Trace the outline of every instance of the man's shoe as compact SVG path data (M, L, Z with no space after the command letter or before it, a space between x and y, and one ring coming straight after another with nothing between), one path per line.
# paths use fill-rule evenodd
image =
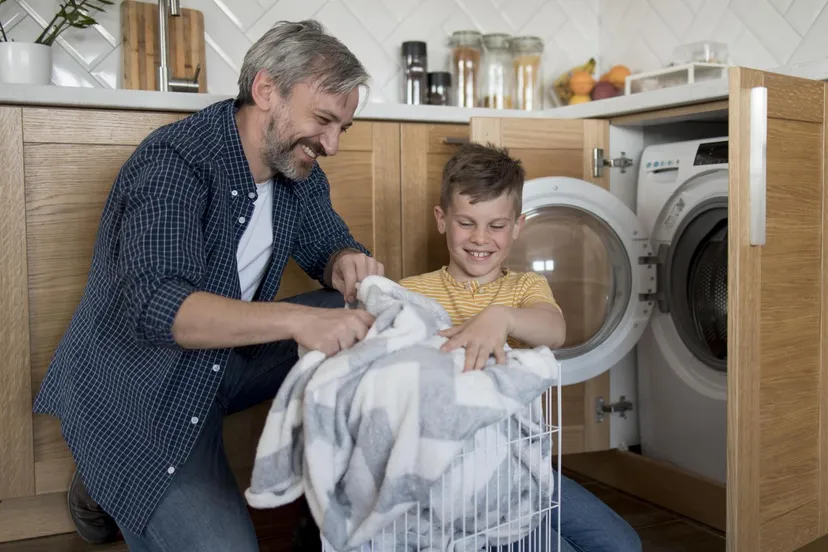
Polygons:
M113 518L108 515L92 498L88 493L78 471L76 470L71 481L67 497L69 513L80 537L91 544L100 544L117 540L119 533L119 529Z

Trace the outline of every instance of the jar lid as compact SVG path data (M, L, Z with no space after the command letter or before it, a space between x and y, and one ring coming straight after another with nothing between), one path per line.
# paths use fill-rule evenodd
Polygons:
M454 46L468 46L479 47L482 42L482 33L475 30L459 30L452 33L450 42Z
M519 52L542 52L544 47L543 39L535 36L520 36L511 38L510 45L513 50Z
M508 49L512 36L505 33L491 33L482 36L483 43L487 49Z
M409 55L422 56L426 55L427 50L427 46L425 42L419 41L408 41L402 43L402 55Z
M451 72L429 72L428 75L428 82L429 86L440 86L451 87Z

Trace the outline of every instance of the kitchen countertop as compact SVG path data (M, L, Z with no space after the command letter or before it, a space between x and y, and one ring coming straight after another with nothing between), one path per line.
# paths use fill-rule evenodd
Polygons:
M445 122L468 123L471 117L559 118L597 118L727 98L727 80L668 89L534 112L441 106L416 106L401 104L366 103L358 108L355 118L366 120L390 120L428 122ZM162 111L193 112L231 96L219 95L114 89L4 84L0 85L0 104L16 105Z
M365 120L382 120L468 123L471 117L560 118L604 118L639 112L726 99L728 95L728 79L718 80L676 87L534 112L436 106L414 106L402 104L365 103L357 111L355 118ZM0 104L160 111L193 112L230 96L220 95L94 88L18 85L2 83L0 87ZM779 73L819 80L828 79L828 59L771 70Z

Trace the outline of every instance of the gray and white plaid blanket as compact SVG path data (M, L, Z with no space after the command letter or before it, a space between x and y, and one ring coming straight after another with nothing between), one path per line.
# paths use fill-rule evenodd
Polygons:
M537 512L549 508L553 491L551 440L542 423L541 395L558 380L559 364L546 346L530 350L508 350L506 365L489 364L485 370L462 373L464 350L445 353L438 350L445 341L437 332L450 326L448 314L435 302L380 276L365 278L358 291L359 306L377 317L365 340L330 358L315 350L302 355L274 399L259 442L250 486L244 493L249 504L256 508L271 508L290 503L304 494L325 540L338 552L350 551L371 542L374 550L431 550L476 549L507 544L525 536L542 521Z

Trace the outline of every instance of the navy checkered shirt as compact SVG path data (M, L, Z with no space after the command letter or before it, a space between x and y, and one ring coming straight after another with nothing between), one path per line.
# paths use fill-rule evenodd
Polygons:
M226 100L153 132L138 147L120 170L103 210L86 288L35 400L34 411L60 417L63 435L91 495L108 513L131 532L140 533L178 468L187 458L218 389L231 349L185 350L176 344L170 331L177 310L188 295L198 290L240 300L241 294L236 261L236 247L253 212L257 190L244 154L234 116L234 100ZM331 205L329 183L317 164L303 182L276 177L273 189L273 258L254 300L269 301L275 298L286 263L292 257L309 276L321 282L330 255L346 247L369 252L356 241ZM256 346L244 350L255 355Z

